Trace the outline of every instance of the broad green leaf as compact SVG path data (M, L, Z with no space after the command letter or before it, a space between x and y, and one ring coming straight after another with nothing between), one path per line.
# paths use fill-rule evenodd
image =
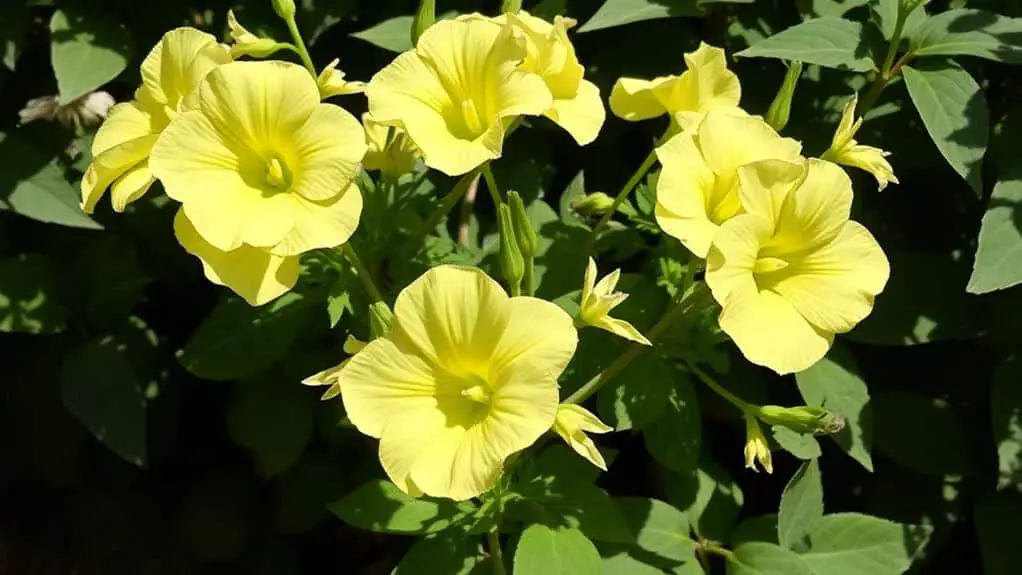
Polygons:
M459 532L450 531L432 535L415 543L402 558L391 575L421 575L430 573L456 575L488 575L494 571L489 559L481 551L478 537Z
M1010 485L1022 486L1022 362L1014 356L999 365L993 376L990 399L994 443L997 449L998 467L998 487L1006 487Z
M100 225L84 213L79 206L80 196L78 191L70 185L52 159L18 136L0 132L0 148L6 167L0 171L0 209L8 209L21 215L38 221L85 229L103 229Z
M61 391L64 405L102 443L126 460L138 466L145 466L147 458L146 437L147 399L140 382L127 358L131 350L119 349L111 337L89 343L72 352L65 358L61 375Z
M701 441L701 421L697 395L691 381L686 375L678 373L674 377L674 386L670 391L664 410L654 421L646 426L644 430L645 444L651 455L661 464L668 468L681 473L689 473L696 469L699 460Z
M682 474L667 472L664 476L664 486L667 492L667 501L686 513L693 531L700 537L718 541L727 540L744 502L743 492L726 470L708 458L703 458L697 471ZM736 456L740 458L742 453L738 452Z
M27 37L30 21L30 16L25 3L19 0L4 3L0 10L0 62L10 70L15 70L17 60L23 50Z
M975 505L973 518L983 564L983 574L988 575L1014 575L1022 561L1022 545L1019 545L1018 527L1022 521L1022 494L1009 490L999 492L988 492L981 496Z
M603 421L617 430L642 429L658 419L673 399L676 392L672 389L677 375L672 367L659 358L651 354L647 354L634 361L624 369L615 382L600 391L598 395L599 415Z
M522 534L514 554L514 575L590 575L601 572L601 558L595 546L581 531L573 528L553 528L543 524L533 524L526 528Z
M476 506L469 502L456 502L446 499L414 498L400 491L393 483L383 480L373 480L364 484L344 498L329 505L329 509L342 520L355 527L376 532L421 535L442 531L474 511Z
M286 352L304 324L310 308L308 301L298 294L291 292L261 307L252 307L239 298L233 296L222 299L193 335L188 343L180 353L179 362L191 373L202 378L212 380L227 380L243 378L260 373L275 364Z
M394 17L378 23L364 30L350 34L351 36L367 42L385 50L399 53L412 49L411 31L414 15ZM456 13L452 11L437 15L437 20L448 19L455 17Z
M749 518L740 523L731 533L730 538L732 547L737 547L744 543L756 541L779 544L778 537L778 514L769 514Z
M982 160L986 150L989 128L989 114L985 98L980 87L968 72L952 61L938 61L934 63L922 62L914 66L904 66L902 71L909 94L920 116L927 131L943 156L957 173L963 177L978 194L982 194Z
M951 475L973 475L977 470L976 453L971 449L973 434L962 416L949 404L941 400L928 398L921 395L899 391L892 391L874 396L872 402L874 411L877 447L893 460L921 473L938 476Z
M909 35L911 48L917 57L942 55L947 56L968 55L996 61L1016 64L1022 62L1022 19L1011 18L990 12L974 9L954 9L931 16Z
M636 546L646 552L674 564L695 560L695 542L691 539L689 522L684 512L660 500L640 497L623 497L614 499L623 513L631 530L636 534Z
M578 32L582 33L614 27L641 21L682 16L699 16L703 14L696 0L606 0L589 20L579 28Z
M811 460L819 457L822 453L819 443L813 435L809 434L800 434L786 427L776 425L771 427L772 434L775 440L784 450L798 458L804 460Z
M927 541L932 530L927 527L900 524L876 517L854 513L840 513L824 516L809 533L810 549L799 557L817 575L896 575L904 572L918 556Z
M58 284L49 260L46 256L39 254L24 254L17 257L0 261L0 332L43 333L55 333L63 331L68 314L65 307L58 299Z
M831 436L845 452L869 471L873 470L871 453L873 437L872 432L872 417L867 386L859 373L855 359L846 347L837 343L824 358L805 371L795 374L800 393L807 404L822 406L845 418L845 427L840 432Z
M727 557L727 575L814 575L813 571L803 562L799 555L787 549L771 543L754 541L741 544L733 550L731 555Z
M782 31L759 42L742 51L735 54L735 58L742 57L753 58L757 57L774 58L786 60L798 60L808 64L815 64L826 67L861 72L873 70L875 65L865 49L863 28L860 23L835 17L823 17L810 20Z
M901 0L880 0L871 4L872 13L885 39L890 40L893 36L896 26L898 7ZM917 27L923 22L927 20L927 14L924 6L920 6L911 12L904 25L902 32L902 39L910 38Z
M571 181L565 188L559 199L558 211L561 221L568 225L582 228L588 230L589 226L585 222L571 207L571 202L574 198L586 195L584 171L579 171Z
M631 543L635 537L634 533L629 529L622 512L614 501L605 491L593 484L579 482L564 474L547 474L532 478L516 488L521 498L507 503L507 515L527 523L547 523L554 527L562 525L579 529L588 537L594 540L617 543ZM585 461L573 453L574 458Z
M813 527L823 516L824 506L822 485L818 461L814 459L803 463L789 482L782 493L777 522L778 541L781 546L791 549L800 544L805 536L812 531Z
M276 482L275 515L275 523L279 532L287 534L297 534L306 532L314 528L329 516L328 504L343 496L346 490L345 483L347 468L346 463L330 454L323 454L312 452L305 455Z
M648 558L643 557L642 559L622 549L614 549L614 552L610 554L604 552L602 561L603 567L602 573L618 575L664 575L665 571L658 567L651 565Z
M969 293L981 294L1010 287L1022 283L1022 230L1018 224L1019 212L1022 208L1022 166L1014 164L1006 167L1002 170L1002 177L994 187L987 209L982 219L972 274L966 289Z
M99 88L115 78L125 69L130 51L127 31L102 14L62 10L55 11L50 23L52 65L57 81L60 103L66 104Z
M265 381L259 380L241 382L235 388L227 413L227 423L229 434L235 442L249 450L261 475L265 477L276 476L290 468L299 459L312 434L314 396L308 390L289 382L270 378Z

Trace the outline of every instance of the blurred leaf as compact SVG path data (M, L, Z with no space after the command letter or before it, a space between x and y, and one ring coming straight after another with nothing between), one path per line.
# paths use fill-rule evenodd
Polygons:
M994 442L997 448L998 468L998 487L1002 488L1011 485L1022 486L1022 362L1013 356L999 365L993 376L990 396L991 416Z
M239 298L233 296L222 299L192 336L188 343L180 353L179 360L182 366L196 376L211 380L227 380L243 378L260 373L275 364L287 351L298 333L303 327L310 308L309 302L297 293L290 292L261 307L252 307Z
M932 529L920 526L903 525L880 518L856 513L840 513L824 516L809 533L810 549L799 557L818 575L861 575L865 573L872 575L896 575L906 571L928 540Z
M822 519L824 511L823 491L818 461L814 459L803 463L788 483L782 493L777 520L778 541L781 546L790 549L795 549L812 530L815 525Z
M116 347L112 339L89 342L66 356L61 374L61 384L63 403L72 414L87 427L98 440L126 460L138 466L145 466L147 458L146 438L147 400L137 376L127 359L127 355L131 350Z
M579 530L572 528L554 528L541 524L534 524L527 527L522 534L514 554L514 575L590 575L601 571L601 559L595 546Z
M678 375L672 367L659 358L651 354L644 354L627 366L619 375L611 385L602 389L597 396L600 417L603 421L617 430L642 429L658 419L675 398L674 381Z
M28 28L30 23L28 10L24 2L14 1L5 3L0 8L0 62L10 70L15 70L17 60L23 50L27 35Z
M0 261L0 332L18 332L38 334L45 333L56 333L64 330L67 317L67 311L57 298L58 290L57 283L49 259L42 254L24 254L17 257Z
M969 430L962 416L948 403L908 392L892 391L873 397L877 447L893 460L919 472L936 476L951 475L973 475L976 471L976 461Z
M870 471L874 469L871 454L872 442L872 417L869 394L865 383L859 374L855 360L847 348L839 343L832 348L824 358L805 371L795 374L800 393L807 404L822 406L844 418L846 426L839 433L830 435L846 453Z
M863 27L860 23L836 17L823 17L810 20L792 27L766 38L735 54L735 58L743 57L750 58L760 57L802 61L807 64L815 64L826 67L861 72L866 72L875 69L873 61L865 51Z
M742 490L725 469L711 460L704 458L700 463L699 469L685 474L667 473L665 480L669 503L685 511L693 530L699 537L719 541L727 540L744 501ZM740 451L736 456L741 457Z
M623 513L631 530L636 534L636 546L643 551L666 563L663 567L668 569L681 563L695 560L695 542L690 537L690 527L685 513L666 503L655 499L639 497L620 497L615 500Z
M74 293L82 298L81 303L84 314L90 325L104 327L122 322L142 297L151 279L141 270L135 245L116 235L105 234L99 236L83 249L73 267L73 276L80 282Z
M1022 494L1010 491L996 492L986 492L976 502L973 516L982 559L983 573L987 575L1013 575L1022 561L1022 548L1019 544L1018 535L1018 527L1022 519Z
M970 293L981 294L1013 286L1022 283L1022 210L1022 172L1019 165L1012 165L1004 170L1006 172L994 187L987 210L982 219L972 274L965 289Z
M454 531L431 535L415 543L402 558L391 575L420 575L430 573L457 575L487 575L494 571L487 556L480 549L478 537Z
M312 434L314 396L306 389L291 382L281 382L271 378L265 381L261 380L242 382L235 387L227 413L228 430L232 440L250 451L262 476L271 477L287 471L300 457Z
M965 179L977 194L982 194L982 160L986 150L989 128L989 114L986 101L981 88L969 74L955 62L949 61L903 66L902 71L909 94L930 136L944 157L956 172Z
M9 209L21 215L38 221L85 229L102 229L101 225L82 212L79 206L79 192L69 184L53 161L20 137L0 132L0 157L4 158L4 169L0 171L0 209Z
M595 14L584 24L578 29L579 33L594 31L623 25L639 21L682 16L698 16L703 13L696 0L605 0Z
M662 465L677 472L688 473L696 469L700 454L701 440L701 418L697 395L691 381L686 375L678 373L673 378L674 384L669 393L663 413L644 429L645 444L651 455Z
M807 434L800 434L786 427L776 425L771 427L772 434L776 442L786 451L796 457L803 460L811 460L819 457L822 453L819 443L813 435Z
M1022 20L976 9L953 9L932 16L910 33L906 29L906 36L910 38L910 47L917 57L944 55L962 55L973 56L1001 62L1014 63L1022 63Z
M50 23L51 39L51 59L59 90L60 103L64 105L99 88L115 78L127 67L127 57L130 53L128 33L125 29L99 13L93 14L63 9L55 12Z
M754 541L741 544L732 551L732 555L727 558L727 574L732 575L814 575L813 571L808 567L796 553L772 543Z
M456 502L448 499L414 498L400 491L393 483L383 480L373 480L364 484L344 498L329 505L329 510L346 523L362 529L384 533L410 534L421 535L442 531L474 511L475 507L470 501Z
M303 533L312 529L329 516L327 505L343 495L346 488L344 481L346 467L343 462L332 456L311 453L302 457L298 463L281 476L277 485L276 510L276 524L281 533L292 534Z

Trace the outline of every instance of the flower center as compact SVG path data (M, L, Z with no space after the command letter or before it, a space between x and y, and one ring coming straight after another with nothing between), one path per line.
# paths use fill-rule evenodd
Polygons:
M476 136L481 135L485 132L485 124L481 115L475 103L470 97L461 101L461 110L467 130Z
M780 258L772 257L761 257L756 260L753 269L753 274L765 274L778 271L786 268L790 263Z
M269 186L276 188L286 188L290 186L292 178L290 173L285 164L276 157L272 157L266 162L265 181Z
M474 375L470 377L466 387L462 389L460 393L462 397L479 404L485 405L489 405L492 397L492 391L488 383L481 377Z

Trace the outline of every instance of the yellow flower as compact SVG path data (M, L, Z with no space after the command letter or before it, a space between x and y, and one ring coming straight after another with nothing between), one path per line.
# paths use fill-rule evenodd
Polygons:
M769 445L755 417L746 413L745 417L747 436L746 444L744 448L744 452L746 463L746 468L758 471L756 464L758 462L766 472L772 474L773 470L771 453Z
M801 145L797 141L779 136L762 118L748 115L738 109L711 110L691 131L675 135L656 150L662 169L657 185L655 216L660 227L669 235L679 240L696 256L705 257L719 225L740 212L742 207L738 191L737 167L758 160L772 158L794 160L800 157Z
M322 396L321 400L328 400L340 395L341 391L339 383L339 376L341 372L356 354L366 347L367 343L359 340L350 334L346 339L342 349L343 351L351 356L335 366L308 377L301 382L305 385L312 386L329 386Z
M883 190L890 182L899 183L889 162L885 159L891 153L878 148L859 144L854 137L863 122L862 118L855 119L855 109L857 105L857 95L844 106L841 120L832 140L832 144L829 150L824 154L823 158L841 164L856 167L871 173L877 181L879 190Z
M620 78L614 85L610 98L610 106L613 113L624 120L637 121L657 117L667 112L672 118L672 124L678 128L686 128L701 115L712 109L737 107L741 97L741 88L737 76L727 68L726 56L722 49L701 43L697 51L683 55L688 69L679 76L664 76L648 80L626 77Z
M365 90L365 83L361 82L349 82L344 79L345 74L336 67L339 61L336 57L322 70L318 77L317 81L321 97L324 100L330 97L338 95L347 95L361 93Z
M212 69L230 61L230 56L213 36L191 28L178 28L167 33L146 57L142 65L143 86L136 90L134 101L118 104L110 109L107 119L98 131L92 145L93 161L87 169L81 183L81 204L84 211L91 214L108 187L111 191L111 199L114 210L120 212L146 192L154 180L148 164L148 157L158 136L179 109L183 100Z
M796 163L780 160L765 160L739 168L741 200L746 212L723 223L714 239L707 261L706 280L714 298L723 306L718 323L750 361L784 374L802 371L826 355L835 334L847 332L871 312L875 296L883 290L889 277L889 264L880 246L865 227L849 219L853 191L848 176L838 165L816 159Z
M593 414L580 406L572 404L562 404L557 409L553 430L561 436L570 447L580 455L602 470L607 471L606 461L590 437L586 436L586 432L595 433L605 433L613 431L612 427L606 425Z
M553 97L540 76L518 70L519 65L526 55L525 41L511 28L479 18L463 20L446 20L435 23L424 32L414 50L403 53L371 79L366 89L370 113L374 120L385 125L402 127L421 151L428 166L450 175L461 175L489 160L500 157L506 128L517 115L541 115L552 107Z
M500 285L476 268L445 265L431 269L401 292L394 307L392 332L371 342L348 363L338 378L345 410L352 423L364 434L380 439L379 455L384 469L395 484L406 493L463 500L480 495L494 485L508 456L527 447L554 425L558 402L557 380L574 353L578 338L570 316L551 302L529 297L508 297Z
M252 33L241 25L234 15L233 10L229 10L227 14L227 20L230 36L233 42L230 48L231 55L235 58L245 55L261 58L271 55L283 46L271 38L260 37Z
M652 345L650 341L628 322L620 319L613 318L609 316L611 310L627 299L628 294L614 291L620 277L620 269L615 271L596 282L597 269L596 262L590 256L584 279L580 309L580 318L584 323L607 331L625 339L645 345Z
M369 114L363 114L362 119L367 138L368 151L363 161L366 170L378 170L386 174L397 176L413 170L420 155L419 150L402 129L397 127L386 126L372 120Z
M294 256L310 250L344 244L357 226L363 201L353 181L366 148L364 130L355 118L339 107L320 103L317 84L301 66L275 61L233 63L216 68L201 84L195 106L182 112L160 137L149 158L152 171L163 183L168 195L181 203L185 215L199 236L214 249L229 252L245 246L267 250L275 256Z

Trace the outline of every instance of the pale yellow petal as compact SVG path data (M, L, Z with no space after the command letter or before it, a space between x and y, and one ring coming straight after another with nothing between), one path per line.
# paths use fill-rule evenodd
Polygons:
M885 158L891 154L883 150L874 147L856 144L841 151L836 158L839 163L859 168L872 174L877 181L879 190L885 189L889 183L899 184L891 165Z
M552 107L545 115L568 132L579 145L587 145L596 139L605 120L606 113L598 87L583 79L579 84L577 94L572 98L554 98Z
M722 224L715 237L707 257L706 270L706 281L715 300L722 305L727 301L731 292L741 289L746 289L751 285L755 287L753 272L762 244L769 239L773 229L773 223L767 218L757 213L747 213L736 216Z
M295 255L316 249L339 246L347 242L358 226L362 209L362 195L356 183L350 183L344 193L322 202L313 202L293 194L281 195L287 198L287 209L292 217L293 225L289 233L272 248L273 252L282 255Z
M184 98L195 89L206 75L218 66L231 61L230 54L219 45L214 36L189 27L181 27L166 33L158 44L152 49L143 62L141 69L144 87L157 102L174 110L178 110Z
M379 454L381 463L388 476L395 485L409 495L416 496L426 494L411 478L412 469L420 460L427 465L436 465L437 474L445 474L449 477L452 472L450 467L443 468L436 464L431 447L441 435L464 435L464 429L447 427L444 413L434 408L423 406L413 409L405 409L399 418L392 418L387 420L380 437ZM438 497L450 497L447 493L434 492L427 495Z
M717 228L717 223L710 220L709 204L716 181L715 175L705 161L691 134L682 133L674 136L656 150L658 158L663 167L657 182L655 216L660 227L669 235L679 240L697 257L705 257Z
M809 248L828 244L843 227L849 218L853 196L851 181L843 169L833 163L813 158L808 160L805 178L798 186L789 192L778 213L774 237L767 248L771 255L801 252Z
M735 172L739 166L759 160L772 158L794 160L800 156L801 144L797 141L790 138L783 138L761 118L752 116L744 117L730 113L726 110L710 110L698 128L698 145L708 165L719 177L724 176L736 177Z
M591 257L589 257L584 277L584 281L581 294L581 301L584 306L585 302L591 298L596 281L598 271L596 261Z
M766 159L740 166L737 171L739 183L739 193L743 209L747 212L757 213L775 223L780 217L782 207L789 195L805 176L809 165L805 162L796 162L778 159Z
M82 204L83 210L87 213L91 213L106 190L114 181L139 164L143 163L152 150L157 137L153 134L133 139L109 148L94 158L83 177L81 184Z
M701 42L699 48L694 52L685 54L687 71L682 77L677 90L685 94L679 107L669 107L669 111L673 112L679 109L689 109L701 112L716 108L738 107L741 96L741 88L737 75L728 69L724 50Z
M163 127L154 118L140 103L132 101L117 104L111 108L105 120L97 132L93 141L91 150L94 158L115 147L140 138L145 138L159 132Z
M123 212L127 205L139 199L155 181L146 161L137 164L128 170L111 184L111 200L114 211Z
M342 108L329 104L321 104L316 106L303 125L293 136L293 143L298 160L294 165L295 180L289 191L310 200L319 201L330 199L345 191L357 175L359 163L365 155L367 148L365 132L356 118Z
M652 344L641 332L628 322L621 319L605 316L592 324L594 326L614 334L627 340L644 345L651 346Z
M574 451L597 467L605 471L607 467L604 459L592 439L587 436L585 432L602 433L613 431L611 427L606 425L589 411L577 405L571 404L561 404L557 410L555 423L553 428Z
M627 77L622 77L615 82L610 96L609 103L612 113L620 118L629 121L639 121L656 117L668 112L664 106L653 93L653 88L668 82L676 81L676 77L665 77L657 78L651 81Z
M506 306L507 320L498 342L493 350L490 362L491 370L498 377L506 371L516 369L520 364L529 363L541 368L556 379L564 370L574 354L577 344L577 331L570 315L551 302L536 298L522 296L511 298Z

